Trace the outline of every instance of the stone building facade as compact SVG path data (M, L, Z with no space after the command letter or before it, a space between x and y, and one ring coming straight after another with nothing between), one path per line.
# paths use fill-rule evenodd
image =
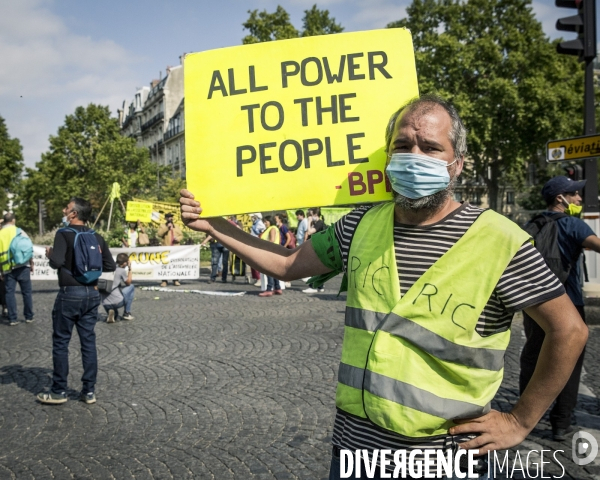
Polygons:
M184 88L183 75L183 65L167 68L166 77L151 81L150 87L143 87L137 90L133 100L127 105L123 101L123 108L118 111L119 121L122 135L135 138L138 146L148 149L151 161L162 166L171 166L174 175L185 178L185 153L183 111Z

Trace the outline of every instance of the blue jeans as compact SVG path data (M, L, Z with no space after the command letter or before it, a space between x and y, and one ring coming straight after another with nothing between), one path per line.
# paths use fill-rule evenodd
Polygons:
M34 313L33 314L32 286L30 276L30 270L28 266L23 266L14 269L6 274L4 277L6 292L6 304L10 322L17 322L17 307L15 294L16 292L16 284L19 283L24 305L24 313L25 319L33 319Z
M280 282L277 278L267 276L267 291L280 290L281 290Z
M330 467L329 480L341 480L340 471L340 458L332 454L332 459ZM382 480L382 477L380 475L380 469L378 466L375 473L374 477L368 477L364 470L361 467L361 474L358 476L356 476L356 472L353 471L351 476L344 478L365 480L369 478L372 480ZM479 477L479 480L493 480L493 476L490 472L490 475L485 474ZM443 476L445 477L439 477L443 480L456 480L459 478L455 476L449 477ZM413 478L411 477L405 477L408 478Z
M229 253L228 249L218 242L215 242L210 244L211 252L211 278L214 282L217 276L219 261L222 256L222 280L225 281L227 280L227 276L229 257Z
M53 358L54 370L51 391L55 393L65 392L67 388L67 379L69 370L68 349L74 325L77 330L80 339L83 368L82 385L82 394L94 392L98 368L97 363L96 338L94 329L97 319L97 313L101 300L98 290L91 286L62 286L56 298L52 314L53 324Z
M123 300L121 300L118 304L114 305L110 304L103 304L104 309L108 312L109 310L113 310L117 311L119 308L125 306L124 310L127 314L131 312L132 303L134 299L134 291L135 287L132 283L131 285L121 288L121 292L123 296Z

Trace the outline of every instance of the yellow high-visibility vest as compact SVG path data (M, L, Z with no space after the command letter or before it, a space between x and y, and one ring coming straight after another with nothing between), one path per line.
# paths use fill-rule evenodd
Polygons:
M9 248L12 241L16 235L17 231L17 227L14 225L8 225L0 229L0 269L2 272L6 272L10 271L12 267L9 256Z
M402 297L396 263L393 234L394 203L386 203L370 209L360 222L352 240L347 263L348 292L341 363L339 368L336 404L341 410L372 421L376 425L410 438L420 438L447 434L455 419L479 416L489 412L491 402L502 381L504 369L504 355L510 339L510 330L483 337L475 331L479 317L507 266L529 235L508 219L490 210L483 212L457 243L453 246L424 273Z

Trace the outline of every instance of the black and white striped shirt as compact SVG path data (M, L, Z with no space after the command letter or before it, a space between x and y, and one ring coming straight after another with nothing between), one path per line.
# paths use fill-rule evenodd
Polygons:
M530 242L525 242L517 252L502 275L492 295L480 316L476 330L482 336L489 336L509 329L515 312L560 296L565 292L564 287L546 265L539 253ZM418 278L458 241L484 210L466 203L436 224L421 226L394 224L394 246L402 296L406 293ZM432 440L408 441L393 433L384 430L365 420L347 414L338 409L334 425L333 444L344 449L380 449L449 448L453 442L459 443L467 439L449 436ZM373 206L364 206L353 211L338 221L334 226L335 236L339 246L344 271L346 271L350 245L358 224L365 214Z

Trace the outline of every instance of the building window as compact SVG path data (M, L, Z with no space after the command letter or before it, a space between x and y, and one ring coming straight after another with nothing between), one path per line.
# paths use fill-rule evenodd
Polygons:
M515 203L515 197L514 192L510 191L509 191L507 192L506 193L506 204L509 205L514 205Z

